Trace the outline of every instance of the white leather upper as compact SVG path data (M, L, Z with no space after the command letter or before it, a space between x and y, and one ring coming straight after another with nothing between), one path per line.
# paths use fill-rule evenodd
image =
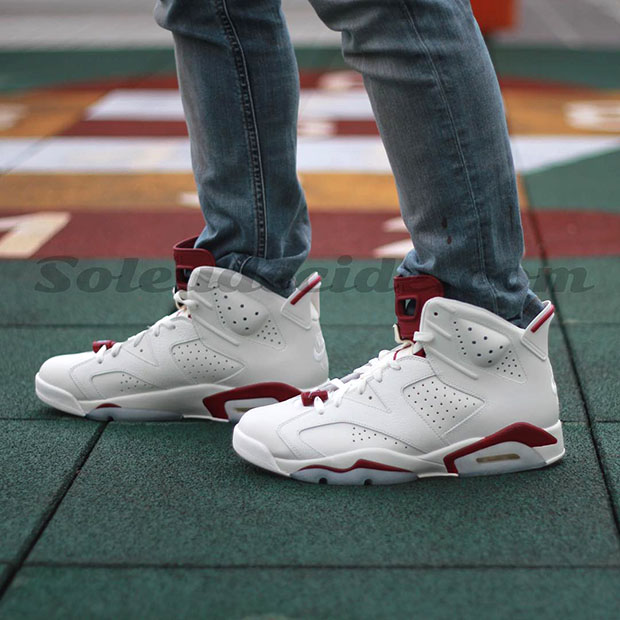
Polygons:
M305 390L327 379L327 360L319 323L318 302L318 286L292 304L293 295L287 299L267 290L248 278L234 272L214 267L201 267L193 270L188 285L186 299L196 303L164 319L141 335L134 336L118 347L99 354L90 352L52 357L42 365L39 374L42 380L69 392L79 400L103 400L125 395L199 384L219 384L232 388L260 382L282 382Z
M548 320L534 333L536 318L525 331L479 307L443 298L433 298L426 303L422 313L420 333L426 336L424 344L425 357L414 355L412 347L402 349L382 373L369 369L364 380L347 383L339 398L333 391L322 405L304 407L298 399L252 410L243 417L239 426L243 433L263 443L276 458L304 460L333 455L366 447L381 447L411 455L427 453L465 439L487 436L515 422L528 422L545 428L558 421L558 402L552 370L547 354Z

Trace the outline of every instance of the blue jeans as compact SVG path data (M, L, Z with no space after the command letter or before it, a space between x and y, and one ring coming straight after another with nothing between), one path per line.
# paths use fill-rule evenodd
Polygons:
M518 324L525 324L542 309L522 268L523 240L515 177L501 95L491 61L468 0L309 0L325 25L342 33L342 52L347 63L362 75L397 184L401 212L415 246L399 267L400 275L430 274L443 281L447 297L478 305ZM299 84L295 56L278 0L159 0L155 13L158 23L173 32L179 80L190 136L193 166L200 200L207 224L196 244L212 251L219 266L239 271L284 295L294 287L294 275L309 253L311 234L306 203L296 175L296 131Z

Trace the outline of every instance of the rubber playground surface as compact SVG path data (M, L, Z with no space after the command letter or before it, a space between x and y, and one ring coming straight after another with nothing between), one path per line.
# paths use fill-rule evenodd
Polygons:
M541 471L486 478L427 480L389 487L335 487L284 480L244 464L232 453L230 425L201 422L138 424L92 422L61 414L40 404L34 395L33 376L50 355L88 349L93 339L123 339L171 311L172 243L197 233L202 223L190 169L187 136L175 84L173 54L166 50L133 50L0 52L0 301L1 439L0 466L0 618L52 617L367 618L419 617L434 618L613 618L620 602L620 286L620 52L496 47L492 53L502 84L519 181L527 250L525 266L540 297L552 299L558 311L551 332L553 361L561 400L568 454L560 464ZM299 170L308 197L314 229L314 247L309 266L323 272L322 317L332 376L341 376L392 343L393 305L389 276L411 244L398 216L396 192L359 77L347 70L335 48L298 48L302 85Z

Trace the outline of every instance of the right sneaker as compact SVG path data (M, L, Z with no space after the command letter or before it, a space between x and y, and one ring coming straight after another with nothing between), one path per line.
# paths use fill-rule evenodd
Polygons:
M242 458L274 473L309 482L340 484L388 484L435 476L474 476L515 472L544 467L563 458L564 446L556 387L548 353L548 330L555 309L549 302L524 330L482 308L440 296L441 284L428 276L396 278L399 347L371 361L356 378L332 382L333 386L303 394L300 398L256 409L245 415L233 432L233 447Z
M36 394L43 402L64 412L97 420L149 421L201 418L236 422L249 409L286 400L325 381L328 373L328 361L319 320L320 275L310 275L287 299L270 291L249 278L234 271L218 268L209 251L193 248L193 239L182 242L175 247L177 290L174 297L179 310L124 342L94 341L92 351L53 357L44 363L35 378Z

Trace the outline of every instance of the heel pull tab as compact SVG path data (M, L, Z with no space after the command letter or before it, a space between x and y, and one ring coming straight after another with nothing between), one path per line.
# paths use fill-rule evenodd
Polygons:
M193 247L198 237L193 237L182 241L176 244L173 248L173 254L175 265L176 290L187 290L187 286L192 270L198 267L205 266L215 266L215 260L212 254L207 249Z
M312 275L306 282L301 289L300 289L294 294L290 300L290 305L296 305L302 298L319 284L322 280L321 276L317 273Z
M395 276L394 281L395 303L395 311L397 319L397 328L401 340L413 340L414 333L419 330L422 309L425 303L431 298L444 296L444 291L442 283L434 277L429 275L418 275L416 276Z
M524 331L521 338L522 344L543 361L548 357L548 334L552 318L555 313L555 309L552 303L547 301L543 309L531 322Z

